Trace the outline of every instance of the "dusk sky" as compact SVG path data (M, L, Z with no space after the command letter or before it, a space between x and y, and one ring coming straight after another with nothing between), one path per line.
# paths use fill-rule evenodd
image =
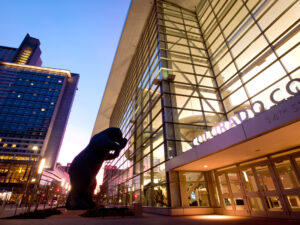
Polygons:
M60 153L58 161L64 165L69 162L88 144L102 97L112 64L130 4L130 0L116 0L112 1L98 0L12 0L8 1L2 0L1 4L0 25L1 23L0 36L0 46L19 47L27 32L31 36L40 40L41 44L43 67L49 67L69 70L74 73L80 73L80 78L78 88L73 105L63 143Z

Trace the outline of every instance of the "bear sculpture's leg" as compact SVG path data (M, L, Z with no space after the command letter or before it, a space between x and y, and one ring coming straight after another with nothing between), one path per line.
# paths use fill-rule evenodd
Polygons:
M72 188L68 196L66 206L67 209L74 209L72 210L79 209L88 209L96 207L92 199L92 193L96 185L94 178L93 180L79 176L71 176L71 174L70 173L71 184ZM90 187L87 190L86 186L90 183Z

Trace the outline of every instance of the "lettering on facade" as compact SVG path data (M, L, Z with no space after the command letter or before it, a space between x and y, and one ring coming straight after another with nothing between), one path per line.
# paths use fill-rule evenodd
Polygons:
M224 121L220 122L217 126L212 127L210 131L206 131L206 132L193 139L193 145L196 146L207 141L208 140L229 130L234 127L251 118L266 110L264 103L261 101L257 101L252 104L250 109L238 111L235 115L228 118L228 121ZM286 93L292 96L297 95L300 91L299 86L292 87L296 83L300 83L300 78L296 78L289 81L286 85L285 89ZM272 91L269 97L273 104L272 106L276 105L287 99L285 98L277 99L279 98L275 96L284 90L277 88ZM281 110L281 111L273 115L272 118L268 117L265 119L270 123L275 120L279 120L279 117L287 112L286 110ZM300 111L300 104L293 104L292 107L294 112Z

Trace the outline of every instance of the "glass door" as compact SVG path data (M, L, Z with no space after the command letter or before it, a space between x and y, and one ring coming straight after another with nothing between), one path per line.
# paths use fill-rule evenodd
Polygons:
M235 215L244 216L248 216L250 212L249 211L245 193L241 180L240 174L239 171L231 171L226 173L228 174L227 175L230 186L231 194L233 201L233 202L235 209Z
M275 159L273 162L275 169L277 178L278 176L279 184L279 189L280 189L282 193L283 199L287 205L288 215L293 215L299 217L300 215L300 194L299 169L298 165L300 165L300 157L291 157L287 156L279 159Z
M251 216L257 216L262 217L266 216L266 208L262 200L262 195L259 191L257 183L257 178L254 174L254 169L251 167L241 168L241 177L245 188L245 192Z
M269 161L256 166L254 166L254 169L256 174L258 186L266 211L267 215L271 217L287 217L287 211L288 211L286 203L278 185L278 180L277 182L276 176Z
M227 212L227 214L237 215L244 216L249 216L250 214L249 208L246 199L245 191L244 191L241 180L239 171L235 170L231 171L227 171L222 174L218 175L219 186L220 188L221 193L221 197L224 208Z
M229 187L227 179L226 173L222 173L224 174L217 174L217 182L219 187L220 193L221 202L222 202L223 209L227 211L227 214L231 214L234 215L233 207L232 203L232 199L229 191Z

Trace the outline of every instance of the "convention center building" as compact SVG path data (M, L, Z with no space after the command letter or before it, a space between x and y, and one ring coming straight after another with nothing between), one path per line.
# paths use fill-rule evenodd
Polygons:
M119 205L131 205L135 203L142 203L144 211L169 215L217 214L268 217L300 218L300 73L299 69L300 55L300 26L299 22L300 2L296 0L231 0L227 1L215 0L132 0L124 26L95 124L93 134L110 127L120 127L125 137L129 140L127 145L116 159L106 162L102 187L103 200L106 204Z

